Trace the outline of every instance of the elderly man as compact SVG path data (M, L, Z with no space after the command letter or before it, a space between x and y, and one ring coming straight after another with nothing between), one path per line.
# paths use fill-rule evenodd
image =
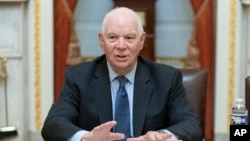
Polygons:
M186 97L183 85L181 72L177 69L163 64L158 64L138 55L143 48L145 37L142 24L139 17L133 10L123 7L113 9L107 14L103 20L102 29L99 35L99 42L101 47L105 54L89 62L82 63L68 68L65 72L65 83L61 91L60 97L52 106L43 126L42 134L45 141L67 140L72 141L111 141L115 140L130 141L202 141L202 132L197 118Z

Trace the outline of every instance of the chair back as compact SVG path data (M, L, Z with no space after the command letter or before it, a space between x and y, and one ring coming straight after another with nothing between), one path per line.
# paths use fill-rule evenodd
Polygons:
M249 111L250 111L250 76L247 76L245 80L245 101L246 107L248 110ZM250 116L248 116L248 124L250 124ZM247 112L249 113L250 113L250 112ZM249 115L250 115L250 114L247 114Z
M207 72L206 70L198 69L181 69L181 70L183 77L183 83L186 93L188 99L193 107L194 110L198 116L199 119L201 124L201 127L203 131L203 136L205 139L205 113L206 101L207 83Z

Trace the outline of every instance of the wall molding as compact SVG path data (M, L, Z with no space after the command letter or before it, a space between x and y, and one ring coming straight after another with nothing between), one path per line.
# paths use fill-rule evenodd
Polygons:
M236 0L230 0L230 13L229 38L229 54L228 63L229 61L228 68L228 94L227 109L228 121L227 119L226 129L230 130L228 128L230 124L231 118L231 107L233 106L234 102L235 83L235 74L236 50L236 24L237 14L236 10L237 10Z
M41 92L42 88L41 83L41 45L41 16L41 1L39 0L35 0L34 3L34 55L35 53L34 60L34 70L35 76L34 80L35 94L35 127L37 131L40 131L42 126L42 122L41 107Z

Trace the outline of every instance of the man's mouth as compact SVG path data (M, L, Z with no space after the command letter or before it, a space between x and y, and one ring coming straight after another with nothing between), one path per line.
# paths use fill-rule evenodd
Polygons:
M116 58L119 60L124 60L128 58L128 55L116 55Z

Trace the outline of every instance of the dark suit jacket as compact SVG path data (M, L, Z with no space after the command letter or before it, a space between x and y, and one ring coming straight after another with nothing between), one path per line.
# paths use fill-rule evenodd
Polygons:
M136 137L146 133L148 131L154 131L162 129L167 129L185 141L200 141L202 137L201 129L198 121L185 95L184 87L182 85L182 76L179 70L169 66L161 64L157 64L145 58L139 57L135 76L134 91L133 114L133 122L134 136ZM110 83L106 59L104 55L92 61L67 68L65 72L65 83L62 88L60 96L57 102L54 103L45 121L42 131L43 138L48 141L66 140L78 131L82 129L90 131L95 127L105 122L112 120L112 105Z

